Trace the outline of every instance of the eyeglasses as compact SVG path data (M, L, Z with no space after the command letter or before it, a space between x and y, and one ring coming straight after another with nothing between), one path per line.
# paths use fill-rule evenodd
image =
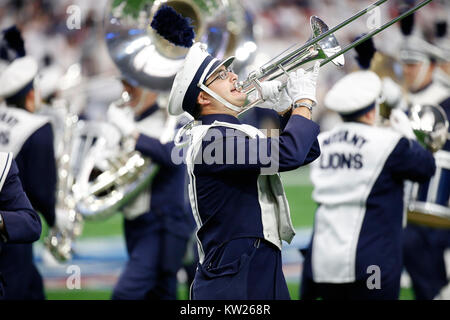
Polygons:
M220 70L215 78L208 84L205 85L208 86L213 83L213 82L219 78L222 80L226 80L228 77L229 73L233 73L233 71L231 67L228 67L224 70Z

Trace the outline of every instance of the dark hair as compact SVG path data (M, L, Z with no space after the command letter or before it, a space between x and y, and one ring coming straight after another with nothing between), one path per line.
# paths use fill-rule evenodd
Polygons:
M20 95L15 95L11 97L5 98L5 101L8 106L13 106L17 108L24 109L25 109L26 100L27 94L24 94Z
M13 95L4 99L7 105L14 106L18 108L24 109L26 108L25 103L26 105L26 98L28 94L33 88L33 80L31 80L27 85L18 92Z
M345 114L347 115L340 114L341 117L344 122L357 122L359 118L369 112L373 109L375 108L376 103L374 102L369 105L350 114Z
M343 122L358 122L358 120L361 116L361 115L354 117L349 117L342 115L340 115Z
M201 108L200 104L196 103L191 113L191 114L196 121L200 116L201 114Z

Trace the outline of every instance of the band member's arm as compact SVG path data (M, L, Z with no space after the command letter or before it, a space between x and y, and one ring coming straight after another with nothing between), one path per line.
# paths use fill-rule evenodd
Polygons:
M295 169L312 161L320 155L320 149L317 141L317 137L319 133L319 127L316 123L301 116L295 114L291 116L285 129L278 138L258 138L252 139L239 133L220 127L218 128L225 138L219 138L209 141L210 137L206 136L204 140L201 152L202 159L200 161L198 153L195 163L195 169L199 172L217 172L247 170L250 171L258 171L263 168L275 168L277 172L287 171ZM213 161L208 161L207 158L214 149L216 153L211 156ZM216 152L222 152L221 156ZM235 133L230 135L231 131Z
M320 153L320 146L318 140L316 139L313 144L303 164L304 165L311 163L313 161L319 157ZM280 115L280 130L284 130L292 114L292 108L289 108L284 114ZM298 115L304 116L308 119L311 119L311 115L309 111L305 109L301 110L297 110L297 112L304 112L304 114L300 114Z
M213 146L207 146L208 142L203 143L203 150L213 149L222 150L223 158L210 164L198 160L198 156L204 156L198 153L195 167L198 172L204 170L208 171L245 170L260 170L264 168L269 170L265 172L279 172L292 170L311 162L321 154L317 138L320 130L318 125L311 120L311 114L312 106L317 104L315 93L320 63L315 63L313 72L306 72L302 69L290 73L286 88L280 91L277 82L267 83L267 88L263 88L262 96L267 100L274 103L273 109L281 115L288 115L289 119L284 129L278 137L251 139L243 135L230 136L226 133L211 142ZM290 100L294 103L291 111L286 101ZM235 145L235 151L230 149L230 145ZM216 154L210 158L218 158Z
M280 137L280 171L291 170L303 165L308 164L320 156L320 147L317 139L320 129L318 125L304 116L301 112L306 112L310 116L309 111L305 108L298 108L294 110L292 115Z
M38 214L35 212L22 188L18 173L18 169L16 163L13 161L9 172L0 194L0 213L2 222L2 226L0 228L0 241L12 243L30 243L39 239L41 232L41 222Z
M304 163L303 161L303 165L306 165L312 162L320 156L321 152L319 143L317 139L316 139L311 147L309 152L306 157Z
M25 143L17 156L16 160L22 170L19 174L21 180L25 191L34 208L43 215L47 223L51 228L55 222L56 189L57 177L57 172L55 159L52 128L50 124L46 124L35 132Z
M170 167L176 166L175 165L171 158L172 151L174 147L174 143L170 142L163 144L158 139L147 136L143 134L139 134L137 140L136 145L134 149L140 152L145 156L149 157L156 163L163 166Z
M385 165L390 169L393 175L401 180L405 179L417 182L425 182L434 175L436 167L434 158L431 152L426 150L415 141L404 138L401 138L393 151L387 160Z
M443 109L445 112L447 116L447 119L450 119L450 97L448 98L439 104ZM450 126L449 129L447 136L447 140L445 144L442 149L443 150L450 152Z

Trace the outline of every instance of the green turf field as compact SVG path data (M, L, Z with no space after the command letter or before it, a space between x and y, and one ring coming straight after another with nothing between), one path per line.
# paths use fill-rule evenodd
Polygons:
M311 196L312 188L311 186L287 186L285 190L289 201L293 223L295 227L305 227L312 226L316 205L310 200ZM106 220L98 221L85 221L83 231L81 238L113 236L118 235L123 233L123 218L119 213ZM41 237L41 241L47 233L47 226L44 222Z
M282 175L283 181L290 206L294 227L312 227L314 218L314 212L316 208L316 204L311 200L312 187L309 181L308 172L307 168ZM120 214L117 214L104 221L89 221L85 222L82 238L93 237L99 237L119 235L123 233L122 229L123 219ZM58 300L69 300L73 299L90 300L102 300L109 299L111 295L111 290L90 290L83 289L79 290L46 290L47 299ZM298 299L299 295L299 283L292 282L288 284L292 299ZM411 289L401 289L400 299L405 300L413 299L413 294ZM184 300L188 298L188 291L186 285L182 284L178 291L178 298ZM44 226L43 235L46 235L46 226Z
M52 300L109 300L111 295L111 291L107 290L48 290L46 293L47 299ZM291 299L295 300L299 300L299 283L292 283L288 283ZM182 283L178 289L178 300L188 300L188 287ZM400 296L400 300L414 300L413 295L413 291L410 289L401 289Z

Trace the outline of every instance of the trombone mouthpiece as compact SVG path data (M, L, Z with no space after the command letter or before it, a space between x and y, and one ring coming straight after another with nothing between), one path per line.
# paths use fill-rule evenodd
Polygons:
M239 82L235 82L234 87L235 85L236 90L240 92L243 90L244 82L242 81L237 81Z

